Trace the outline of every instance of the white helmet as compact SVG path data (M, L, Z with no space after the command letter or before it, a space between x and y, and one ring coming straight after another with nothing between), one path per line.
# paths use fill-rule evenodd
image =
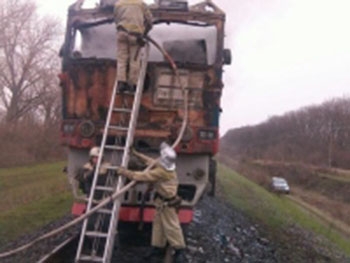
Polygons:
M100 152L100 148L98 147L95 147L91 148L91 149L89 153L89 156L92 157L98 157Z
M174 171L176 168L176 163L175 165L176 157L177 157L176 153L167 143L163 142L162 143L160 147L160 161L159 161L163 168L168 171Z

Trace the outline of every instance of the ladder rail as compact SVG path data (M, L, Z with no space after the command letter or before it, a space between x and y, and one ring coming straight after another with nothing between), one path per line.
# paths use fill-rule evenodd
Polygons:
M114 84L107 117L102 140L99 154L93 179L87 206L86 210L88 211L90 210L92 206L95 189L98 179L99 169L101 166L104 153L104 147L106 143L108 135L108 129L112 115L115 102L115 97L116 97L118 82L116 77ZM82 253L83 245L89 218L86 218L83 223L82 230L79 241L78 246L76 257L76 261L79 262L79 258Z
M134 134L136 129L136 125L138 117L140 106L144 85L145 78L148 64L148 60L150 49L149 43L146 43L144 50L144 56L142 60L141 68L133 103L132 112L129 123L129 128L125 144L125 146L121 167L127 167L129 161L130 155L130 147L132 146L134 139ZM104 259L106 263L111 262L112 253L114 244L114 238L116 233L119 216L119 211L121 204L120 199L116 199L113 204L112 218L112 222L108 231L110 238L106 240L105 253L106 258ZM120 177L118 179L117 191L120 191L124 184L124 178Z
M127 131L126 140L124 146L119 148L123 148L123 153L120 167L127 167L130 157L130 148L133 144L134 138L143 90L148 63L148 59L150 48L150 46L147 42L146 45L143 49L143 57L141 61L141 68L134 97L132 109L130 111L130 117L128 127L124 129ZM99 188L98 183L99 173L102 163L105 150L109 148L106 144L109 131L111 128L111 123L112 115L115 111L115 103L117 94L118 82L116 78L113 88L108 113L106 120L98 158L95 170L87 206L87 211L91 210L93 206L94 197L97 190ZM108 231L106 234L106 240L104 244L102 260L100 261L104 263L108 263L111 261L119 216L119 212L121 204L120 199L116 199L113 203L112 209L106 209L111 211L111 216L108 223ZM86 218L83 223L75 261L78 262L83 259L83 251L85 239L95 232L88 232L89 218ZM125 179L122 176L117 179L117 184L114 189L118 191L123 187ZM122 149L110 149L114 152ZM90 256L94 257L94 253ZM95 251L92 248L92 253ZM126 110L124 114L128 113Z
M134 141L134 135L136 128L137 120L138 118L141 101L144 86L144 82L146 74L148 63L148 59L150 50L150 46L147 42L146 45L144 49L145 51L141 66L140 75L138 79L137 87L133 104L132 113L130 119L128 130L128 134L127 139L125 144L126 150L123 155L122 166L122 167L126 167L129 161L129 156L130 148L132 145ZM122 186L117 189L118 191L120 190Z
M102 190L103 192L103 196L102 200L106 198L113 193L114 193L114 186L113 188L114 182L114 174L112 174L112 171L108 171L106 180L105 185L105 187L98 186L95 187L95 190ZM98 232L102 232L104 230L102 230L104 222L108 216L106 213L99 213L101 214L97 214L97 217L94 223L94 230ZM92 252L92 256L97 251L101 243L101 239L99 238L95 238L93 239ZM106 208L110 213L111 216L112 214L112 209L108 210L108 208Z

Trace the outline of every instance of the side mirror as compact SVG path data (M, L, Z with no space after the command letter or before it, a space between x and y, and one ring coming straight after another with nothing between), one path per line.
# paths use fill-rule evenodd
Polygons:
M229 49L224 49L223 52L223 63L226 65L231 65L232 61L232 57L231 50Z

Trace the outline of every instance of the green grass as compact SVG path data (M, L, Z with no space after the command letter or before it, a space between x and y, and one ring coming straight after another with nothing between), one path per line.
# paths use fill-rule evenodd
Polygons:
M337 175L334 175L322 173L318 173L318 174L320 177L329 179L337 181L344 183L350 183L350 177L341 176Z
M0 246L26 233L32 232L56 219L60 218L69 212L72 201L72 197L68 185L66 175L62 173L62 169L65 163L59 161L58 163L46 164L25 167L4 169L0 169L0 205L1 209L0 220Z
M254 220L258 221L268 228L269 231L275 232L277 236L282 234L284 229L294 225L298 225L305 229L310 230L325 237L337 246L348 255L350 256L350 248L349 244L350 240L345 237L338 232L323 223L310 213L287 198L273 194L242 176L236 173L227 167L220 164L219 169L219 181L223 188L225 195L234 206L242 211Z

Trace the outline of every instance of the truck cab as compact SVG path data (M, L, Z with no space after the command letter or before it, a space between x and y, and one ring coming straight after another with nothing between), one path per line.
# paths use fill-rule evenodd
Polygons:
M219 132L220 100L223 88L222 77L224 64L231 62L229 52L224 49L224 31L225 13L210 0L191 6L185 1L160 0L150 6L154 19L154 25L149 35L170 54L178 67L181 81L189 93L188 110L188 124L184 135L176 150L178 155L177 164L177 172L180 182L178 194L184 199L182 209L185 215L181 222L190 221L192 209L206 190L210 175L214 177L212 169L213 156L218 152ZM74 187L76 171L88 160L88 152L90 148L100 144L104 125L116 74L116 49L116 31L113 15L114 1L101 0L100 5L92 9L81 9L82 1L78 1L69 8L65 40L61 53L62 59L62 71L60 75L60 83L62 90L62 115L61 140L68 150L68 179ZM133 146L139 151L152 156L156 156L162 141L174 142L180 129L184 115L184 94L170 66L159 50L151 46L139 117ZM142 196L147 187L141 183L124 196L121 221L138 220L133 217L142 201ZM132 97L117 97L116 106L132 103ZM108 140L113 141L117 136L121 141L125 139L126 133L116 131ZM152 210L152 195L145 203ZM111 122L118 123L126 120L115 117Z

